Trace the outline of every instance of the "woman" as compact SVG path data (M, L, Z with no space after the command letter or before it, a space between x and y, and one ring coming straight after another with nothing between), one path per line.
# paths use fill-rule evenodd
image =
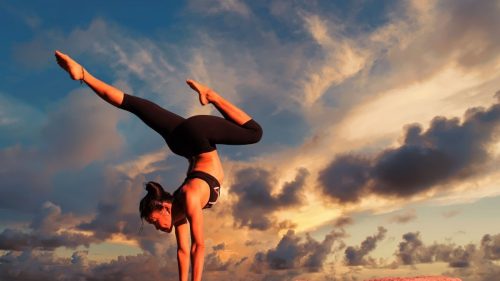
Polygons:
M78 80L85 83L99 96L109 103L134 114L150 127L162 136L171 150L175 153L185 157L189 162L187 177L179 188L172 195L164 191L160 184L152 181L146 184L147 195L140 201L140 214L143 219L152 224L159 230L170 233L174 225L178 249L177 253L179 273L179 280L188 280L190 257L192 261L192 280L201 280L204 258L203 218L202 209L211 208L216 202L219 195L220 183L223 178L222 166L216 150L216 144L229 144L238 145L255 143L259 141L262 135L262 129L253 119L244 112L207 87L193 80L186 80L187 84L198 93L201 105L212 103L225 118L204 115L191 117L186 119L166 110L147 100L132 96L124 93L120 90L101 81L93 76L79 64L67 55L56 50L55 54L57 62L70 76L74 80ZM191 247L189 247L189 240L191 236Z

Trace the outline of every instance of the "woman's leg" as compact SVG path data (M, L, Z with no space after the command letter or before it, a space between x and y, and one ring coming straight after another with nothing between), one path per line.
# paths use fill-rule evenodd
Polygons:
M187 80L188 85L199 94L200 102L203 106L211 102L226 119L213 116L204 116L197 118L199 124L204 124L195 126L198 130L203 131L203 133L212 143L236 145L241 144L249 144L258 142L262 136L262 129L258 123L242 110L237 107L206 86L193 80Z
M70 77L74 80L79 80L85 82L96 94L107 102L119 108L129 111L137 116L150 127L161 135L166 139L168 135L176 126L185 119L165 109L148 100L126 94L120 90L96 78L92 75L79 64L66 54L56 51L55 54L58 64L69 73Z
M124 93L120 90L96 78L83 68L82 66L67 55L59 51L56 51L55 54L57 62L61 67L69 73L70 77L74 80L79 80L85 82L96 94L107 102L117 107L121 105L123 101Z
M217 109L225 118L234 122L239 125L242 125L252 119L249 115L222 97L217 93L208 87L193 80L186 80L187 84L194 90L199 93L200 102L203 106L211 102Z

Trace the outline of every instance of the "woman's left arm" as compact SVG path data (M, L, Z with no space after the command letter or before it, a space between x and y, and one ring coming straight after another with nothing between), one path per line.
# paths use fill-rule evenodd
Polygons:
M190 258L189 251L189 226L185 218L183 221L175 226L175 230L177 245L177 255L179 275L179 281L187 281L188 279Z
M202 209L200 205L200 199L196 192L193 192L186 197L186 214L190 224L191 236L191 251L192 273L192 281L201 281L202 273L203 272L204 256L205 249L203 233L203 218Z

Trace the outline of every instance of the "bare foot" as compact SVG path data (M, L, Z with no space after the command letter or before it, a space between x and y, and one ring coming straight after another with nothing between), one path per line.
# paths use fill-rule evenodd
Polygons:
M73 80L81 80L84 78L83 67L67 55L61 52L56 50L55 53L56 60L60 67L64 69L70 76Z
M206 86L197 82L193 80L189 79L190 80L186 80L186 83L194 90L199 94L199 99L201 104L204 105L208 104L208 103L212 102L215 97L216 93L212 90Z

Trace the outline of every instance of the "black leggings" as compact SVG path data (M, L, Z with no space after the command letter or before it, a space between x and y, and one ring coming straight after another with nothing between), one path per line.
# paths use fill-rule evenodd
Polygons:
M216 144L240 145L256 143L262 138L262 130L259 124L252 119L242 125L237 124L228 118L225 119L220 117L207 115L198 115L190 117L186 119L175 114L167 110L148 100L126 94L124 94L124 98L120 108L128 111L136 115L146 124L162 136L171 150L177 154L189 158L205 152L216 150Z

